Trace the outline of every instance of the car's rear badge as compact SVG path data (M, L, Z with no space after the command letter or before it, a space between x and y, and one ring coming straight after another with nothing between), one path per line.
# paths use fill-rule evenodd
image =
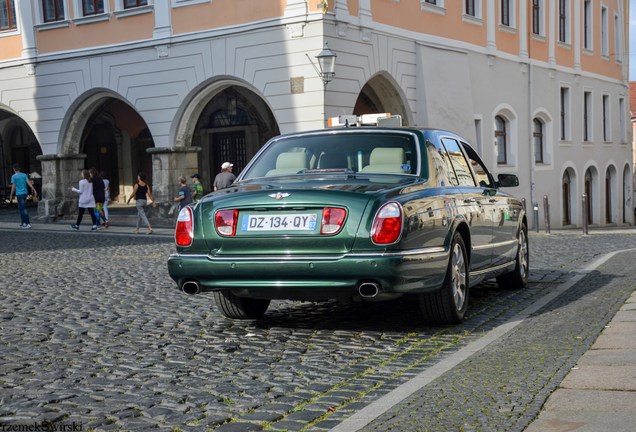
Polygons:
M274 194L269 194L269 197L271 197L275 199L280 200L289 196L290 196L290 193L282 192L284 193L278 192Z

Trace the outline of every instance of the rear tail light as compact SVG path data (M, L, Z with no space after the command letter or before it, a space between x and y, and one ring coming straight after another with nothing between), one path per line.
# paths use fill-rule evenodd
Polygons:
M327 207L323 209L322 216L322 222L321 229L320 233L324 235L336 234L341 230L344 224L346 217L346 210L342 208L335 208Z
M374 219L371 232L371 238L374 244L383 244L383 245L396 243L399 239L401 235L403 223L403 212L400 204L393 202L392 203L388 203L381 207Z
M217 233L223 236L235 236L238 219L238 210L234 209L228 210L220 210L215 213L215 224Z
M175 241L178 246L189 246L192 244L193 236L193 218L192 209L189 207L184 207L179 213L175 230Z

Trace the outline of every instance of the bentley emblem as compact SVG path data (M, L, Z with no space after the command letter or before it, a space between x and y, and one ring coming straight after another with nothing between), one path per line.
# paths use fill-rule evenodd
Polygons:
M290 196L290 193L282 192L284 193L278 192L274 194L269 194L269 196L275 199L280 200L289 196Z

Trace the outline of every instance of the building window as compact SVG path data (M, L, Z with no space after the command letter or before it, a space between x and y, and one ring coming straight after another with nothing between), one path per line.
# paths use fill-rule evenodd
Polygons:
M565 43L567 42L567 24L568 26L567 17L567 0L559 0L558 21L559 19L559 41Z
M46 23L51 22L60 21L65 19L64 6L64 0L42 0L43 21Z
M533 34L537 35L541 35L541 9L540 0L533 0L532 5L532 28Z
M583 47L588 50L592 50L593 48L592 29L593 31L592 9L592 0L584 0L583 23Z
M606 142L610 141L609 128L610 115L609 110L609 95L603 95L602 102L602 119L603 137L603 141Z
M588 91L584 91L583 116L583 141L590 141L591 117L591 98L592 94Z
M506 26L510 26L510 0L501 0L501 24Z
M560 90L560 140L569 140L570 102L570 97L569 88L563 86Z
M465 0L465 14L470 15L475 17L476 16L475 4L475 0Z
M124 0L124 9L128 9L138 7L149 5L147 0Z
M544 163L544 126L543 122L539 119L534 118L533 123L533 136L535 156L535 163Z
M104 0L83 0L82 2L83 16L87 16L100 14L104 13Z
M626 114L627 115L625 107L626 106L624 98L619 98L619 130L622 143L627 143L628 140L627 137Z
M16 29L16 14L14 0L0 0L0 31Z
M621 30L621 26L619 16L615 14L614 19L614 34L615 42L614 40L615 50L615 58L616 62L621 63L623 54L622 49L623 44L622 43Z
M431 4L435 5L437 4L437 0L425 0L425 2Z
M499 115L495 117L495 137L497 148L497 164L507 164L507 123L506 119Z
M608 25L608 11L606 7L602 7L601 10L601 53L604 57L609 55Z

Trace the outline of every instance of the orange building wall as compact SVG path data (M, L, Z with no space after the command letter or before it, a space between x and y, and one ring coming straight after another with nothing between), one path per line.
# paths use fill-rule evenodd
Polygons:
M482 26L464 22L462 18L463 12L463 6L461 1L445 1L446 14L442 15L422 9L419 1L389 2L385 0L371 0L372 13L375 21L385 24L424 34L430 34L470 43L485 47L487 38L485 19Z
M36 32L37 47L40 54L65 51L94 47L151 39L154 28L154 13L144 13L144 14L127 16L120 18L111 15L110 20L78 25L71 23L70 28L44 29Z
M215 0L210 3L204 3L172 9L172 16L173 34L178 35L198 31L225 27L284 16L286 0L261 0L256 2L252 1L222 0ZM317 10L317 0L309 4L312 9Z
M0 60L4 60L17 58L21 57L22 45L21 35L15 35L13 36L8 36L0 38Z

